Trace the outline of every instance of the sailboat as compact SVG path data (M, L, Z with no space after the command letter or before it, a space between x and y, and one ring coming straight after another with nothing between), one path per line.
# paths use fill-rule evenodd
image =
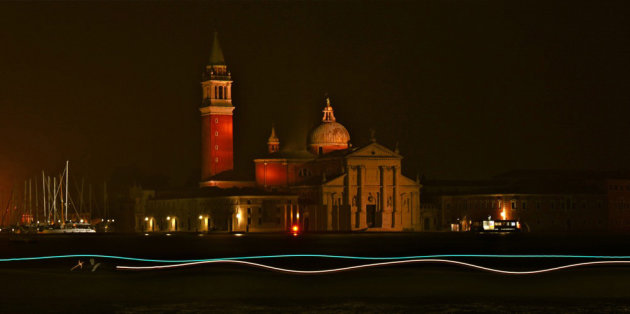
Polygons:
M52 204L53 207L50 212L53 216L52 224L45 225L38 228L39 233L46 234L75 233L94 233L96 232L92 226L88 222L81 218L78 222L68 219L69 197L69 161L67 161L65 169L59 181L59 188L57 189L55 184L54 188L55 192ZM56 202L57 196L61 193L62 195L62 208L58 216L56 205L58 203ZM62 183L65 178L65 194L64 191L64 187L62 187ZM61 215L60 219L56 218ZM54 219L58 219L56 223Z

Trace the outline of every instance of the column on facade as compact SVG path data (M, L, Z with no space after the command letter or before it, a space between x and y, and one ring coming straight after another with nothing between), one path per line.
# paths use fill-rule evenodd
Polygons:
M380 219L381 227L383 227L383 218L385 217L385 213L388 212L387 207L387 190L386 177L386 173L385 173L387 168L383 166L379 166L381 176L380 177L381 202L381 217Z
M356 167L358 184L357 209L360 221L360 228L366 228L366 216L365 212L366 204L365 200L366 198L365 183L365 179L366 171L365 166L361 165Z
M395 225L401 225L402 221L402 212L399 207L399 182L398 178L399 172L399 168L396 166L392 167L393 185L393 189L392 212L392 218L394 222L391 227L395 227ZM394 216L398 215L398 217Z
M343 201L344 221L345 225L343 226L344 230L352 230L352 226L354 221L352 213L351 189L350 175L349 167L346 164L345 169L344 187L343 192ZM348 217L350 221L345 221Z
M333 199L331 195L331 193L324 193L324 198L326 202L326 209L325 207L326 213L326 231L332 231L333 229L333 220L332 211Z

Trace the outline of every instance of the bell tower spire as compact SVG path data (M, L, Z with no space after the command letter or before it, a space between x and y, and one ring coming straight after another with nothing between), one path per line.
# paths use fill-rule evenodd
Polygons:
M202 121L202 159L201 176L202 184L216 174L233 169L233 113L234 107L232 103L232 83L231 74L227 67L219 41L217 32L215 32L209 62L202 75L202 103L200 109Z
M276 135L274 126L272 125L270 138L269 136L267 144L268 144L268 152L270 153L274 153L279 151L279 146L280 142L277 136Z

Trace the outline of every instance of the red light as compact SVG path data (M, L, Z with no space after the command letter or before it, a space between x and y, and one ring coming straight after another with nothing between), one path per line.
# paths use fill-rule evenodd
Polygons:
M299 227L296 225L295 224L292 228L293 233L294 232L298 232L299 231Z

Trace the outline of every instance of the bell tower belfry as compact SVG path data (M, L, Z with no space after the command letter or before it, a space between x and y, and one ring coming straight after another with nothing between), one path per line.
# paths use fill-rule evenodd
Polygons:
M268 153L275 153L279 151L279 148L280 142L278 138L275 133L275 129L273 125L271 129L271 134L267 141L268 149Z
M203 98L200 110L202 122L202 154L201 177L202 183L218 173L233 169L233 109L231 88L233 82L224 59L223 53L219 44L217 33L215 31L209 63L202 75L202 90Z

